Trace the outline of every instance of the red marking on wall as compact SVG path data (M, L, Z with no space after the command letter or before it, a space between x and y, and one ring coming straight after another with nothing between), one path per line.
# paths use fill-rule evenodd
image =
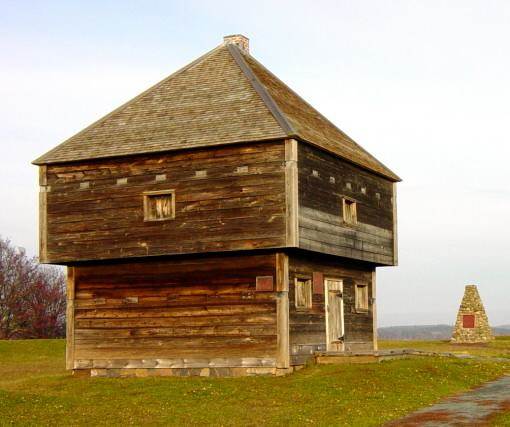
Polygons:
M324 294L324 286L323 273L321 272L313 272L313 293L316 294Z
M274 287L273 286L273 276L257 276L256 279L256 291L260 291L264 292L264 291L268 292L273 291Z

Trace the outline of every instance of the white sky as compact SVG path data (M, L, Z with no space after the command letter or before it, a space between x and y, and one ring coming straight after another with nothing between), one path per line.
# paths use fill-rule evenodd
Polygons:
M379 325L453 323L465 283L477 283L492 324L510 324L510 184L508 127L510 118L510 2L493 0L351 1L270 1L102 2L29 2L0 0L0 201L0 234L35 254L37 243L37 171L30 161L159 80L220 43L224 34L242 33L250 37L252 54L354 139L404 179L399 186L399 227L400 267L378 269Z

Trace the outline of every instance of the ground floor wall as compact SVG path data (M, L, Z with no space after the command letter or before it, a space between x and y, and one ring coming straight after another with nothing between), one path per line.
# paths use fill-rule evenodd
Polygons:
M349 352L364 352L376 349L375 318L375 267L369 264L355 262L325 255L301 252L289 254L289 325L290 359L291 365L299 365L306 362L316 351L327 351L326 340L325 280L330 279L341 281L343 288L343 350ZM309 308L296 308L296 283L297 279L309 280L312 288L312 302ZM356 285L367 287L367 308L361 309L356 307Z
M337 257L300 251L291 251L162 258L150 258L136 261L83 264L68 267L67 369L98 376L175 375L230 376L287 373L302 365L318 351L326 351L326 319L324 282L332 278L343 283L343 351L362 351L374 349L374 307L373 290L375 269L369 265L342 260ZM304 309L296 306L296 281L300 277L312 282L310 306ZM368 284L368 309L360 311L355 306L355 287L360 284Z
M175 374L198 373L221 374L223 368L240 368L230 373L274 373L276 368L284 369L288 367L288 341L278 336L278 316L285 318L288 311L286 303L287 295L277 291L284 285L279 267L281 254L268 254L194 257L73 266L69 268L68 291L68 346L67 365L69 369L92 369L97 375L106 369L175 369Z

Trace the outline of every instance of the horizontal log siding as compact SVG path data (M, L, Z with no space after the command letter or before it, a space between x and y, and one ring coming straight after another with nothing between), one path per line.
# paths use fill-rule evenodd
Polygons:
M74 349L75 367L88 368L99 366L123 367L148 365L158 367L184 367L191 364L204 366L237 364L259 366L275 364L277 339L276 316L276 297L274 292L255 292L256 275L275 276L275 254L236 256L158 260L82 266L75 267L75 300Z
M369 312L356 312L355 305L355 283L367 283L369 287L369 298L371 298L372 267L345 260L340 260L330 256L317 254L294 254L289 257L289 311L291 362L295 364L302 364L318 350L326 351L325 304L325 294L313 294L312 301L312 308L297 310L295 304L295 277L303 277L312 279L313 272L322 273L324 278L334 278L343 280L344 314L345 346L346 351L369 350L373 349L373 320L371 306Z
M146 256L279 247L285 245L285 198L284 141L203 149L177 153L158 154L113 160L106 160L47 166L47 240L46 262L65 263L76 261ZM148 222L143 219L143 191L175 189L176 212L174 220ZM119 184L118 179L128 181Z
M299 210L299 246L304 249L350 258L367 261L382 265L392 265L394 261L393 256L393 185L390 181L348 163L343 160L301 142L298 149ZM357 224L349 225L343 222L342 201L343 195L357 201Z

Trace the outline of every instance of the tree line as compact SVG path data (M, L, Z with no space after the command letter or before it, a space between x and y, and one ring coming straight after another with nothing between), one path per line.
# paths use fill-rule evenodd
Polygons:
M0 238L0 339L43 338L53 338L65 336L65 314L66 310L65 277L62 268L39 264L37 258L27 256L24 250L14 246L9 240Z

